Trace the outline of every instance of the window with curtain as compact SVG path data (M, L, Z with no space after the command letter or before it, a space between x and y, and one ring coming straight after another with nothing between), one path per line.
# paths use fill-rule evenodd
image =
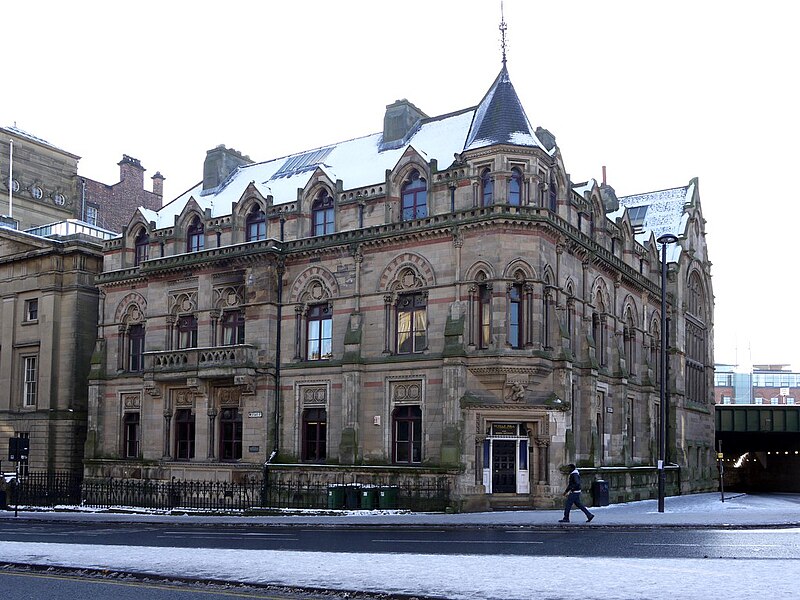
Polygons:
M222 345L236 345L245 343L245 319L242 310L235 310L233 311L227 311L223 314L222 325Z
M179 317L177 326L178 334L178 349L197 348L197 319L193 314Z
M424 351L427 346L427 296L421 293L400 295L397 305L397 354L418 353Z

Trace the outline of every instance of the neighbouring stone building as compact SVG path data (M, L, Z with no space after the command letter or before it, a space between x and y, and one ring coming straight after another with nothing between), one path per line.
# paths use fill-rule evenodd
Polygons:
M77 174L79 157L16 127L0 127L2 138L0 145L0 214L6 225L23 230L69 219L76 219L104 229L119 233L127 223L132 212L139 206L154 210L161 208L164 176L157 172L152 176L153 192L143 189L143 175L145 170L138 159L125 155L118 164L120 168L120 182L108 185ZM9 166L13 175L9 179Z
M661 294L658 236L675 233L679 242L669 247L669 457L682 471L671 470L671 492L713 488L713 296L697 179L672 189L619 198L606 183L571 181L554 134L529 122L504 65L478 106L431 118L405 99L388 105L381 132L259 163L221 145L208 152L201 183L158 210L138 209L120 237L105 242L103 272L98 278L101 299L99 335L91 372L85 476L236 480L261 474L266 462L274 478L330 482L376 477L402 479L448 478L456 508L466 510L499 506L551 507L560 501L564 465L572 461L612 482L612 500L653 496L658 431Z
M11 437L29 437L30 455L21 470L74 470L81 469L87 418L87 378L97 330L98 292L94 280L103 263L101 238L108 233L66 221L46 232L49 238L0 226L0 280L3 284L0 299L0 387L5 391L0 397L0 444L4 452Z

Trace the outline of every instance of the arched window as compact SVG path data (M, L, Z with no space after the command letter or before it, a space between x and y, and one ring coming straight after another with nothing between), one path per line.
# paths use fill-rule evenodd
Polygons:
M421 464L421 445L422 437L421 433L422 417L421 407L414 405L396 407L392 414L392 458L394 463L401 464Z
M596 358L600 366L606 366L606 352L605 325L604 318L597 312L592 313L592 336L595 344Z
M511 172L511 176L509 180L508 195L508 204L515 206L520 206L522 198L522 172L517 168L513 168Z
M131 372L141 372L144 368L144 359L143 355L144 351L145 332L144 325L139 324L129 326L127 334L128 340L128 370Z
M410 175L408 181L403 185L401 193L402 197L402 220L410 220L424 218L428 216L427 205L427 183L417 170L413 170Z
M333 199L327 192L322 190L312 204L312 236L319 236L334 233L334 203Z
M686 369L686 384L687 400L706 405L708 399L705 368L707 351L707 330L704 317L705 311L705 296L699 275L695 270L690 276L687 283L687 311L685 319Z
M555 213L557 210L557 198L558 190L556 181L556 177L552 176L548 187L549 209Z
M204 250L204 227L202 222L199 217L195 216L192 221L187 231L187 252L192 252Z
M628 310L625 317L625 322L623 332L624 352L627 370L630 375L635 375L635 359L636 339L635 328L631 312Z
M551 333L551 329L553 325L551 283L546 280L543 286L542 305L542 347L548 349L552 347Z
M134 265L137 266L148 259L149 237L146 228L142 227L136 237L134 243L135 248Z
M492 300L492 287L488 284L481 284L478 289L478 347L482 349L489 348L491 337L491 322Z
M522 348L524 343L523 326L523 296L521 284L514 284L509 287L508 292L509 315L508 322L508 342L511 347L516 348Z
M310 462L324 462L326 458L326 442L327 420L326 408L310 408L303 411L302 420L302 431L303 437L302 456L302 460Z
M488 168L482 171L481 176L481 206L490 206L493 202L493 181Z
M266 239L266 218L265 214L258 204L254 204L247 216L246 221L246 241L257 241Z

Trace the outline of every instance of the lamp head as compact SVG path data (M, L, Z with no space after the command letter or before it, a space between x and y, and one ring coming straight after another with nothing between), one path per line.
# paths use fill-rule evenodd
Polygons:
M673 234L667 233L660 236L656 241L661 244L669 244L678 242L678 237Z

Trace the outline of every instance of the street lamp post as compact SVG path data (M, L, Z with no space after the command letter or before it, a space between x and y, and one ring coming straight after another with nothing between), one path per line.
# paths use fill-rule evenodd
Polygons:
M659 440L658 481L658 513L664 513L664 506L666 479L665 467L667 444L667 408L666 404L667 368L667 334L666 295L667 273L666 251L667 245L679 241L674 234L664 234L656 240L661 244L661 341L660 346L661 358L659 367L660 371L660 407Z

